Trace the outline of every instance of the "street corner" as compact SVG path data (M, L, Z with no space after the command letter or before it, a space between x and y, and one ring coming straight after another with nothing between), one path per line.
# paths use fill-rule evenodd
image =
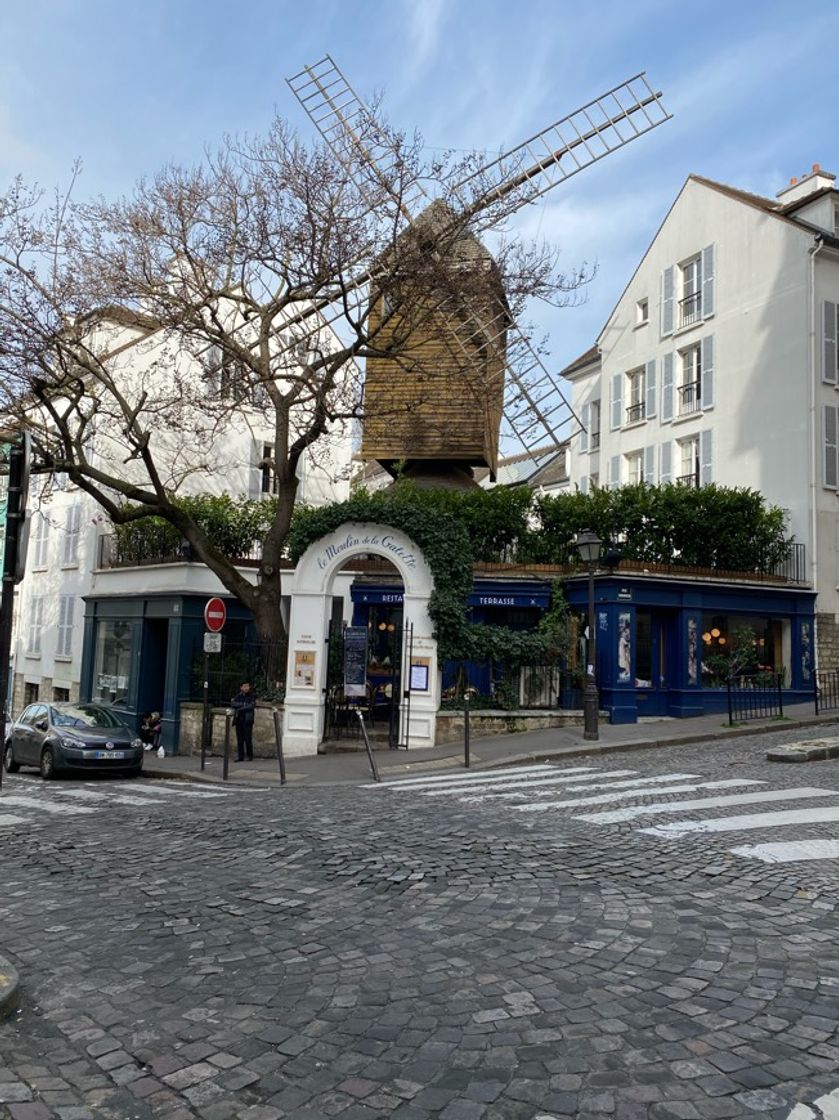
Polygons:
M839 737L831 737L799 741L774 747L767 752L766 757L768 761L779 762L793 762L822 761L839 756Z
M16 969L5 957L0 956L0 1020L11 1014L17 1006L17 994L19 979Z

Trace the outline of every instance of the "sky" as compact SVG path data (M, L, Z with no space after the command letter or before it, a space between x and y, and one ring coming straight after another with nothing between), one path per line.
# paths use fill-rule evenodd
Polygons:
M514 219L517 234L546 239L561 250L561 263L570 271L585 262L598 268L581 304L559 309L532 308L532 318L549 333L550 365L558 370L590 347L684 180L692 172L771 197L815 163L839 173L836 91L839 74L839 2L814 0L799 8L772 0L706 0L702 5L644 0L551 0L307 0L253 0L238 6L219 0L0 0L0 190L17 174L46 186L67 182L74 159L84 165L76 196L128 194L137 179L170 162L191 164L226 133L264 133L276 112L290 120L305 137L313 131L284 80L329 52L364 100L382 93L387 116L399 127L420 132L427 147L498 153L539 131L602 92L643 70L674 119L561 185Z

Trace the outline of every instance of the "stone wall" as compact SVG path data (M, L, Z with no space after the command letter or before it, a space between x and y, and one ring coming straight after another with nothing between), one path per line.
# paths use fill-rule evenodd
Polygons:
M817 664L820 669L825 670L839 668L839 626L833 613L817 613L816 618L817 644Z
M519 711L484 710L470 714L470 735L472 739L519 732L571 726L581 726L583 722L583 712L545 711ZM462 712L439 711L437 718L436 744L441 745L464 741L464 717Z
M12 711L15 716L19 715L26 705L25 693L26 685L24 674L16 673L13 678L12 701ZM44 677L38 681L38 701L48 703L55 699L53 692L53 679ZM70 687L69 698L72 702L79 699L79 686L77 682L73 682Z
M203 708L202 703L184 702L180 706L180 732L178 753L182 755L200 755ZM257 703L256 707L253 740L254 744L254 753L256 757L276 757L275 737L271 705ZM223 756L225 728L227 707L211 708L212 726L212 742L210 754ZM230 739L231 747L230 756L234 757L236 753L236 740L235 729L231 726Z

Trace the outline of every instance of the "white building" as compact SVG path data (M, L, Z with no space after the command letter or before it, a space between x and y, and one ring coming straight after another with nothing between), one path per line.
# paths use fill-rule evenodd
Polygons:
M157 599L162 619L169 596L228 594L215 576L200 563L144 563L142 567L113 566L110 548L112 525L95 500L60 476L49 479L42 488L35 475L29 496L32 513L26 575L17 593L12 658L14 712L33 701L78 699L82 680L86 605L91 600ZM192 385L177 426L170 426L171 410L163 410L159 427L152 432L152 449L166 487L182 495L208 493L255 498L271 494L274 487L272 413L265 414L256 398L243 405L228 368L213 362L213 355L200 365L172 351L171 342L118 321L110 325L110 347L118 356L122 385L151 388L177 375L182 378L180 389ZM298 468L298 500L313 505L348 497L353 437L351 424L333 425L328 435L304 454ZM119 642L111 632L117 624L88 625L86 657L92 660L92 695L108 700L123 698L132 654L129 641ZM102 422L87 450L91 463L119 477L133 470L117 432ZM327 325L320 325L318 349L339 346ZM174 638L158 628L162 657ZM180 373L173 373L173 363L181 363ZM158 640L144 633L142 642Z
M770 200L693 175L687 179L592 348L563 371L573 386L573 406L586 430L574 440L569 477L581 490L636 482L726 485L752 488L788 512L789 532L805 546L807 578L818 591L818 640L823 664L839 664L839 527L837 496L839 481L839 364L837 342L839 291L839 197L834 176L815 167Z

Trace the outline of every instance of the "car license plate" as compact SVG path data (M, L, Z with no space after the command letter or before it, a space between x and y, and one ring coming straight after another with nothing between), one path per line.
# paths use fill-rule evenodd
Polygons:
M115 751L96 751L94 757L97 759L123 759L125 756L125 752L113 750Z

